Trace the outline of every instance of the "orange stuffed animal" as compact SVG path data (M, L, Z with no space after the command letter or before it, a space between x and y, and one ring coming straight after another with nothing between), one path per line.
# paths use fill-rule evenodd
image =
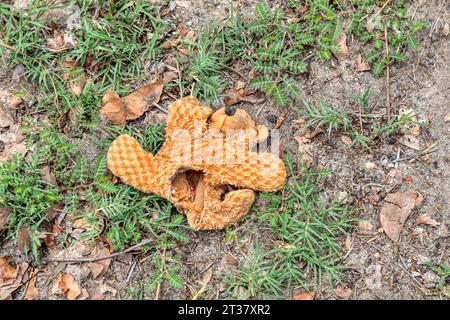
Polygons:
M150 192L160 195L173 203L179 211L184 212L191 227L196 230L207 230L222 229L236 222L249 211L255 197L254 190L263 191L274 191L282 188L286 180L286 171L283 161L277 156L266 152L258 153L251 151L250 147L268 136L268 129L262 126L256 126L244 110L231 110L224 108L214 113L211 108L204 107L195 97L186 97L175 102L169 106L165 142L156 155L152 155L141 148L135 139L127 135L121 135L114 141L108 151L107 159L109 169L126 183L144 192ZM212 152L226 150L231 157L211 161L208 154L218 142L225 142ZM236 143L228 145L225 141L230 129L243 131L247 133L253 130L257 134L234 134ZM244 140L247 148L239 158L240 149ZM178 130L182 131L184 139L180 144ZM183 151L188 157L177 157L178 151ZM197 141L200 150L195 150ZM200 154L200 161L194 158Z

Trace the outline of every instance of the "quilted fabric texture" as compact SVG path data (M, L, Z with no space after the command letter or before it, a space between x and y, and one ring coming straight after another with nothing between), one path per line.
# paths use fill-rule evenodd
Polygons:
M172 202L179 211L186 214L189 225L195 230L211 230L224 228L236 222L249 211L255 199L254 191L274 191L280 189L286 182L286 171L283 161L277 156L267 152L258 153L251 151L251 147L266 136L266 128L257 127L245 111L239 110L238 114L242 119L242 125L233 125L233 129L246 129L241 132L228 130L226 123L217 124L224 119L216 116L224 110L218 110L214 115L211 108L204 107L195 97L188 97L177 101L169 106L165 142L155 156L142 149L135 139L127 135L122 135L113 141L107 155L108 166L111 172L124 182L144 192L157 194Z

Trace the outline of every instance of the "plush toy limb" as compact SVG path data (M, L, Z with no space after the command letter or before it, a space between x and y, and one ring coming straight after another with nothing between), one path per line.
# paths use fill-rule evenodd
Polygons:
M199 210L193 205L185 210L189 225L195 230L216 230L225 228L239 221L241 217L248 213L255 199L255 193L251 190L245 189L228 192L223 201L219 198L223 192L223 188L205 185L205 201L203 209Z
M171 104L168 108L168 115L166 132L166 136L169 137L173 134L174 131L180 129L184 129L188 130L191 135L194 131L194 127L196 123L201 129L201 133L205 132L207 128L207 120L214 110L208 107L204 107L195 97L189 96L182 99L178 100Z
M283 161L277 156L270 153L250 153L250 159L244 159L242 163L229 163L206 165L205 176L205 182L214 185L221 185L228 184L234 186L256 190L270 192L278 190L283 187L286 182L287 172ZM256 158L256 163L251 161L252 157Z
M139 144L135 139L128 135L122 135L114 140L108 151L107 158L108 167L113 174L123 180L126 184L130 185L139 190L145 192L151 192L167 198L170 197L170 180L179 168L175 165L167 162L161 163L161 160L141 148Z

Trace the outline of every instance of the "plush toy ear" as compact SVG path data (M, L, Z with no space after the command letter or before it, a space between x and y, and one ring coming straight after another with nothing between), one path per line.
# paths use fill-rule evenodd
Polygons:
M237 109L233 107L226 107L218 110L211 116L210 120L209 127L214 129L219 130L224 133L229 129L235 130L244 129L251 129L254 127L254 123L252 127L251 119L245 110L241 109Z

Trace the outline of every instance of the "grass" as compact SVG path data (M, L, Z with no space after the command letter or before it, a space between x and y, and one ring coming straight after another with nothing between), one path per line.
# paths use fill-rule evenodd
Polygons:
M403 132L408 133L413 126L428 127L426 123L417 120L418 115L414 111L399 116L393 116L390 120L386 121L381 118L379 120L369 119L368 112L370 108L370 88L362 91L360 95L352 98L357 102L358 111L351 115L345 112L341 111L337 108L325 103L320 103L319 106L312 106L304 102L305 108L305 116L307 120L305 128L313 127L315 129L321 128L327 132L328 136L333 132L340 131L344 134L352 138L350 146L359 146L364 148L368 148L379 140L385 136L394 135Z
M139 0L132 3L125 1L104 2L100 4L89 0L71 1L66 4L48 4L44 1L30 1L29 8L24 11L13 9L12 5L0 4L0 53L6 65L22 63L26 71L26 77L37 84L38 93L42 98L38 100L38 109L50 114L59 121L66 120L68 111L75 110L76 117L74 123L75 129L80 131L94 129L98 121L98 109L103 94L112 89L120 93L127 92L123 85L141 78L145 60L154 60L160 49L160 39L167 27L167 23L157 17L157 8L148 1ZM47 45L47 40L52 38L54 33L65 29L65 23L55 18L58 12L71 9L74 4L80 9L74 11L71 15L80 14L80 26L65 32L77 42L75 49L59 52L52 52ZM75 96L71 93L66 77L75 78L83 74L88 78L81 95ZM63 65L65 61L74 61L75 67L69 69ZM94 18L97 7L100 6L99 14Z
M223 296L232 298L249 299L261 299L280 298L288 292L300 288L305 288L316 285L326 280L332 283L340 280L341 273L345 268L342 262L344 250L339 243L353 226L352 209L341 203L335 198L327 199L321 195L318 189L322 180L327 176L327 172L321 169L308 169L303 166L297 166L292 157L288 155L286 162L290 176L297 177L300 173L302 178L297 178L287 185L281 194L267 193L262 193L261 197L266 203L266 209L257 209L258 219L261 224L269 226L275 236L273 241L275 245L263 250L260 245L261 239L255 241L254 246L246 256L243 266L239 266L235 274L229 274L225 276L225 282L228 286Z

